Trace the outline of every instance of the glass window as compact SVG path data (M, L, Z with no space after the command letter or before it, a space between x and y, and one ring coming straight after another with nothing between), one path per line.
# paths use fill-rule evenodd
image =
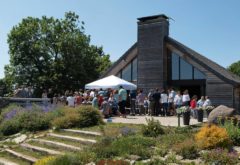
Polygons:
M182 80L186 79L184 80L189 79L193 79L193 72L192 74L193 69L192 65L189 64L189 63L182 59L180 59L180 79Z
M137 81L137 58L135 58L132 62L132 81Z
M127 81L131 81L131 63L127 65L122 71L122 79L126 80Z
M200 71L198 69L194 68L194 79L205 79L205 75Z
M179 56L173 53L172 56L172 80L179 80Z
M116 76L120 78L121 78L121 70Z

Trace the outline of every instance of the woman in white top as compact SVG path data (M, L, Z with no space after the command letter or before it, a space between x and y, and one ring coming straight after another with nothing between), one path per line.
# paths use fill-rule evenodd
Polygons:
M175 108L180 108L182 105L182 96L180 91L178 91L174 98L174 104Z
M189 93L188 95L188 90L185 90L183 93L182 99L183 105L184 106L189 106L190 98Z
M166 92L164 91L162 91L161 95L161 99L160 100L162 105L163 111L162 109L161 115L163 116L167 115L168 111L167 113L168 107L168 96Z

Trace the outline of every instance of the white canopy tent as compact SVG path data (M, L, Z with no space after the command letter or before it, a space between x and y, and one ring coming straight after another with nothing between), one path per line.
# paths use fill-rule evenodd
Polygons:
M124 80L120 78L113 75L112 75L110 76L109 76L99 80L93 82L85 85L85 89L101 89L99 88L105 89L109 88L114 89L119 89L119 88L121 85L124 89L129 90L136 90L137 88L138 87L134 84Z

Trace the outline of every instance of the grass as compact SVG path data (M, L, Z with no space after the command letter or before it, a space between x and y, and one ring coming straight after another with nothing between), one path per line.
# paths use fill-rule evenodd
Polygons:
M39 159L44 157L48 155L49 154L41 152L33 151L30 149L26 149L22 147L19 146L11 149L15 150L13 151L19 152L25 155L26 155Z
M70 136L83 138L87 139L98 140L102 137L98 136L95 136L84 134L72 132L68 132L59 130L57 130L53 132L58 134Z
M28 162L14 156L4 151L5 152L0 152L0 157L4 158L12 162L16 163L20 165L30 165L32 164Z
M76 142L68 140L58 138L54 137L47 136L42 138L41 139L53 141L60 142L65 144L72 145L78 147L82 147L80 148L86 147L86 145L79 142Z
M67 152L75 152L66 148L53 145L49 145L44 143L40 143L35 141L31 141L27 143L29 144L40 147L49 149L62 152L62 151Z

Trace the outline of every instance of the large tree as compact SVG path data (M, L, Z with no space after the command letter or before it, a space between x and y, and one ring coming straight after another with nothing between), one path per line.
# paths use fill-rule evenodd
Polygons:
M239 76L240 78L240 60L230 65L227 69L233 73Z
M29 17L25 19L11 30L8 36L8 40L10 57L10 65L5 67L5 76L8 81L20 85L26 85L33 86L39 89L55 88L57 91L68 89L78 89L85 84L98 78L101 73L112 64L109 59L109 55L105 55L102 48L90 44L90 36L85 34L84 26L84 22L80 22L79 16L72 12L68 12L63 19L56 19L52 17L49 18L45 16L38 18Z

